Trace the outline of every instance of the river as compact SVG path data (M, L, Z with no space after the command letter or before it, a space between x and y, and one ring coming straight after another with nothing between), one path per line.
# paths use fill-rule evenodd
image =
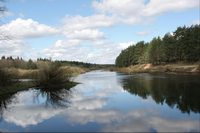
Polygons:
M0 131L5 132L200 132L200 114L200 75L176 75L154 74L143 74L127 75L115 72L97 70L76 76L73 80L80 83L68 91L64 89L58 91L38 90L31 88L27 91L22 91L1 101L5 106L1 106L1 112Z

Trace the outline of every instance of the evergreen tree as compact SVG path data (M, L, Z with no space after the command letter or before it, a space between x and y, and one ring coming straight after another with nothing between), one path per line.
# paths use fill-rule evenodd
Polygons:
M162 45L163 59L164 62L172 62L177 60L175 48L175 44L173 36L169 33L165 34L165 35L162 40Z
M29 61L27 63L27 68L30 69L37 69L37 67L35 63L33 63L33 62L30 58Z
M142 57L144 49L144 41L141 41L137 43L135 49L135 57L136 63L141 63L142 61Z
M5 55L1 57L2 60L5 59Z

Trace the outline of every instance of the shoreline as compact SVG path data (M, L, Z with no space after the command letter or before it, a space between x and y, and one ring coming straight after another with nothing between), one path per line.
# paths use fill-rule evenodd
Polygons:
M128 67L117 68L117 67L108 68L107 70L114 71L122 73L125 73L130 75L138 73L157 73L174 74L185 74L183 75L192 74L200 74L200 65L196 64L198 63L193 64L183 63L185 62L180 62L178 63L172 63L157 65L148 64L144 64L138 65L140 64L134 65L132 65Z

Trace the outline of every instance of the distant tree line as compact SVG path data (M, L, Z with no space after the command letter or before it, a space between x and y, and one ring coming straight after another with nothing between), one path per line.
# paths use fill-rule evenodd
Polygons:
M65 61L62 60L60 61L62 65L73 66L77 66L85 68L99 68L112 67L115 65L113 64L103 64L89 63L85 62L73 61L69 61L63 60Z
M38 67L36 67L31 59L27 62L28 61L22 60L24 59L17 57L18 58L14 58L11 56L8 57L2 56L0 62L0 68L14 68L29 69L35 69ZM33 67L34 65L34 68Z
M179 27L174 31L172 36L170 33L164 34L166 35L162 38L158 37L153 38L150 42L147 42L141 41L134 45L132 45L125 49L121 51L121 52L115 61L115 65L118 67L127 67L131 65L148 63L152 63L154 65L160 64L162 62L166 62L187 61L196 61L200 60L200 25L193 25L189 27L183 26L184 27Z
M37 58L37 61L32 61L34 60L30 59L27 61L26 61L19 57L15 58L14 58L11 56L8 57L2 56L0 62L0 68L12 68L29 69L37 69L42 68L51 64L51 62L55 62L58 63L63 66L76 66L86 68L100 68L111 67L115 65L109 64L97 64L74 61L70 61L60 60L52 61L52 59L50 58Z

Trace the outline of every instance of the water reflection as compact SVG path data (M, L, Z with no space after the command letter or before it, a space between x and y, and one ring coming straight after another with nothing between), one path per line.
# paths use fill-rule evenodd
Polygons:
M14 94L4 94L0 92L0 123L2 121L4 113L4 111L9 109L8 107L12 102L13 104L13 98L14 100L15 96Z
M101 131L104 132L167 132L198 132L199 130L199 122L198 120L188 119L172 119L164 117L158 116L160 115L156 114L160 112L156 109L148 108L146 109L138 109L131 111L126 114L121 114L122 120L117 122L118 123L110 123L105 126ZM148 114L151 113L151 115Z
M189 115L191 111L196 113L200 113L200 98L199 100L200 94L199 83L200 79L199 76L194 76L191 78L190 76L168 75L157 75L157 76L149 74L143 74L139 75L136 75L130 78L126 79L123 80L123 88L132 94L137 95L143 98L143 99L147 99L150 95L157 104L161 104L165 103L172 108L176 107L176 108L180 109L183 113L188 113Z
M46 106L45 107L62 108L68 107L70 104L70 99L71 95L70 94L70 90L68 89L62 88L62 86L57 85L56 87L40 88L34 88L39 91L34 91L34 95L33 100L35 102L40 103L40 97L41 97L46 100L40 105Z
M21 86L15 84L8 86L4 86L4 87L0 89L0 120L4 120L8 122L13 122L17 125L24 127L31 124L35 125L39 122L41 122L45 119L50 118L55 115L59 113L62 109L62 108L66 108L69 107L70 103L71 93L70 88L64 88L63 85L58 85L46 88L47 87L44 87L32 88L27 91L24 91L18 92L15 90L20 90L19 87L25 87L23 83L19 85ZM47 116L48 112L51 112L51 114ZM44 109L47 108L49 109Z
M147 132L155 131L160 132L184 132L199 131L199 114L194 114L191 110L190 115L186 114L181 114L179 110L170 108L165 104L168 97L171 97L171 95L168 96L166 90L149 88L148 91L146 83L150 85L156 84L152 87L157 87L157 83L161 88L163 83L162 81L150 83L158 77L162 79L170 79L175 82L173 77L158 75L139 75L129 76L118 74L114 72L109 72L96 71L83 74L78 76L74 81L82 83L69 90L67 89L61 89L62 87L56 89L50 88L35 88L28 91L18 93L12 101L18 101L12 108L9 103L10 111L4 111L4 119L8 124L10 129L20 132L26 131L27 128L32 132L40 131L45 132L78 132L82 131L87 132ZM162 102L163 106L160 106L154 102L154 97L158 94L162 95L164 100ZM0 130L7 131L7 127L0 123ZM121 84L123 84L127 91L123 91ZM135 87L130 88L134 82ZM183 91L173 90L177 93ZM197 82L193 78L192 83ZM17 125L17 128L15 129L13 125ZM152 92L154 91L161 91L161 92ZM139 82L137 84L135 80ZM186 80L189 82L192 80ZM133 96L132 94L136 95L138 96ZM64 102L66 106L63 106ZM130 90L134 89L134 91Z
M16 98L15 94L16 96L17 92L16 90L17 90L19 86L20 85L15 82L9 82L10 85L6 84L0 85L0 122L1 122L4 116L4 112L7 110L9 110L9 105L13 103L16 103L17 101L18 100L13 101L15 100L12 100Z

